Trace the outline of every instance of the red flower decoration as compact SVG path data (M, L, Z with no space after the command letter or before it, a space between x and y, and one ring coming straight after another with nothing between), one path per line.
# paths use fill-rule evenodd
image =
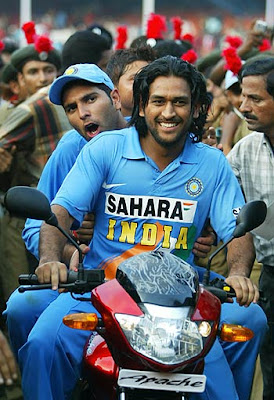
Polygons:
M181 40L184 40L190 42L192 45L194 42L194 36L192 34L188 33L184 34L181 38Z
M26 39L28 44L30 44L34 43L36 36L35 23L32 21L31 21L24 24L23 23L22 30L24 31Z
M180 40L182 28L183 21L182 20L180 17L174 17L170 19L173 25L174 36L174 40Z
M38 53L42 53L43 52L47 53L52 50L53 50L52 42L47 36L43 35L36 37L34 44L35 49Z
M167 31L166 18L163 16L157 14L151 13L149 18L147 22L147 29L146 36L149 40L149 38L159 39L163 39L163 32Z
M224 66L224 69L229 70L231 70L235 75L238 74L242 66L242 61L241 59L238 55L236 50L234 47L230 47L228 48L223 50L222 55L225 59L226 63Z
M196 52L192 49L189 50L181 56L181 59L190 63L193 64L195 63L198 57Z
M258 48L260 52L263 52L271 49L271 43L268 39L264 38L262 41L262 43Z
M240 46L243 42L242 38L239 36L226 36L225 41L226 42L232 47L235 48L241 47Z
M116 30L117 32L116 44L115 49L123 49L125 48L125 44L128 38L127 27L125 26L118 26Z
M5 46L4 42L0 40L0 52L2 52L4 50Z

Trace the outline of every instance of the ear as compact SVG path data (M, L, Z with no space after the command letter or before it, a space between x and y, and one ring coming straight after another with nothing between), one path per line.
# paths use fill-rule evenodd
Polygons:
M13 94L18 95L19 95L20 89L20 87L18 81L15 81L13 80L9 82L9 86L11 91L12 91Z
M115 105L116 110L120 110L121 108L121 103L120 96L119 92L117 88L114 88L110 94L114 107Z
M25 85L25 82L24 77L22 73L23 72L18 72L17 77L18 82L20 86Z

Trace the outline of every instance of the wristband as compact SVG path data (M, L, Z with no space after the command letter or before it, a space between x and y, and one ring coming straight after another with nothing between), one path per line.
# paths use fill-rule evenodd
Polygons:
M79 236L76 230L73 230L72 233L73 237L78 241L79 240Z

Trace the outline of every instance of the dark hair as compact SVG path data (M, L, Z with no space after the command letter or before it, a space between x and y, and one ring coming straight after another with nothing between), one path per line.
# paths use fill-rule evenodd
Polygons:
M102 83L94 83L87 81L83 79L75 79L66 83L62 89L61 95L62 103L63 105L63 99L65 91L67 91L67 90L77 86L88 86L86 87L92 86L92 85L105 92L112 102L111 93L112 92L110 88L104 84Z
M130 45L130 48L135 48L142 47L147 45L147 39L146 35L142 35L138 37L133 40Z
M155 55L153 49L149 46L144 46L142 47L116 50L114 54L111 57L106 68L106 72L109 76L114 84L114 86L118 84L119 80L124 73L128 65L136 61L145 61L149 63L155 60Z
M237 96L241 95L242 90L241 87L240 82L235 82L235 83L231 85L231 86L226 89L230 91L235 95Z
M248 60L244 65L240 76L241 82L244 77L251 76L263 76L266 83L266 89L269 94L274 98L274 57L263 56Z
M167 40L162 40L157 42L154 48L155 53L158 58L163 57L167 55L171 55L179 58L185 53L189 50L189 46L185 44L184 45L181 41L179 42L174 41L174 40L169 39Z
M130 125L134 125L140 135L145 136L147 132L147 128L145 118L139 115L141 104L144 109L147 104L149 99L149 90L150 86L155 79L160 76L175 76L186 80L190 88L191 94L191 107L193 112L195 106L199 105L199 115L196 119L192 117L192 122L190 126L190 132L193 133L193 141L200 141L202 137L204 124L205 124L209 107L211 102L211 98L207 92L205 79L201 73L197 71L193 65L176 57L171 56L167 56L158 59L149 64L140 71L136 76L134 80L133 91L134 106Z
M109 44L107 40L103 37L96 34L89 30L85 30L83 31L78 31L71 35L65 43L62 50L62 70L64 70L71 65L83 63L98 64L102 57L102 53L107 50L109 50Z

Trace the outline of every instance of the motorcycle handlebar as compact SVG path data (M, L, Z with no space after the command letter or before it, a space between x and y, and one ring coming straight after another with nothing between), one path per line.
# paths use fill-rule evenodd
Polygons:
M89 292L96 287L105 282L104 270L84 270L83 279L79 279L79 275L78 272L72 271L68 271L68 277L66 283L59 283L58 287L61 289L65 289L70 292L81 294ZM31 290L51 289L51 284L39 284L38 278L36 274L23 274L19 276L19 285L23 285L18 288L19 292L23 292Z
M58 287L61 289L65 289L70 292L80 294L87 293L104 282L104 270L84 270L83 280L79 278L78 272L72 271L68 271L68 275L66 283L59 283ZM220 299L221 303L226 302L228 298L235 297L235 291L231 287L226 284L224 280L217 278L204 288L209 291L213 294ZM51 283L43 284L39 283L38 278L36 274L23 274L19 276L19 284L21 285L18 289L21 293L26 291L33 290L51 289Z
M21 274L23 275L19 275L19 284L22 285L39 285L39 283L38 278L36 274ZM66 283L73 283L77 280L78 276L78 272L74 271L68 271L68 278Z
M227 284L224 280L219 278L215 278L215 279L211 281L209 285L205 285L204 288L217 297L218 297L222 304L223 303L225 302L230 298L236 297L236 294L233 288Z
M222 303L227 302L229 298L230 299L237 296L234 290L231 286L226 283L224 279L216 278L210 282L209 286L204 285L204 288L213 294L217 297L218 297L221 302ZM259 291L260 295L259 300L260 304L267 301L262 291Z

